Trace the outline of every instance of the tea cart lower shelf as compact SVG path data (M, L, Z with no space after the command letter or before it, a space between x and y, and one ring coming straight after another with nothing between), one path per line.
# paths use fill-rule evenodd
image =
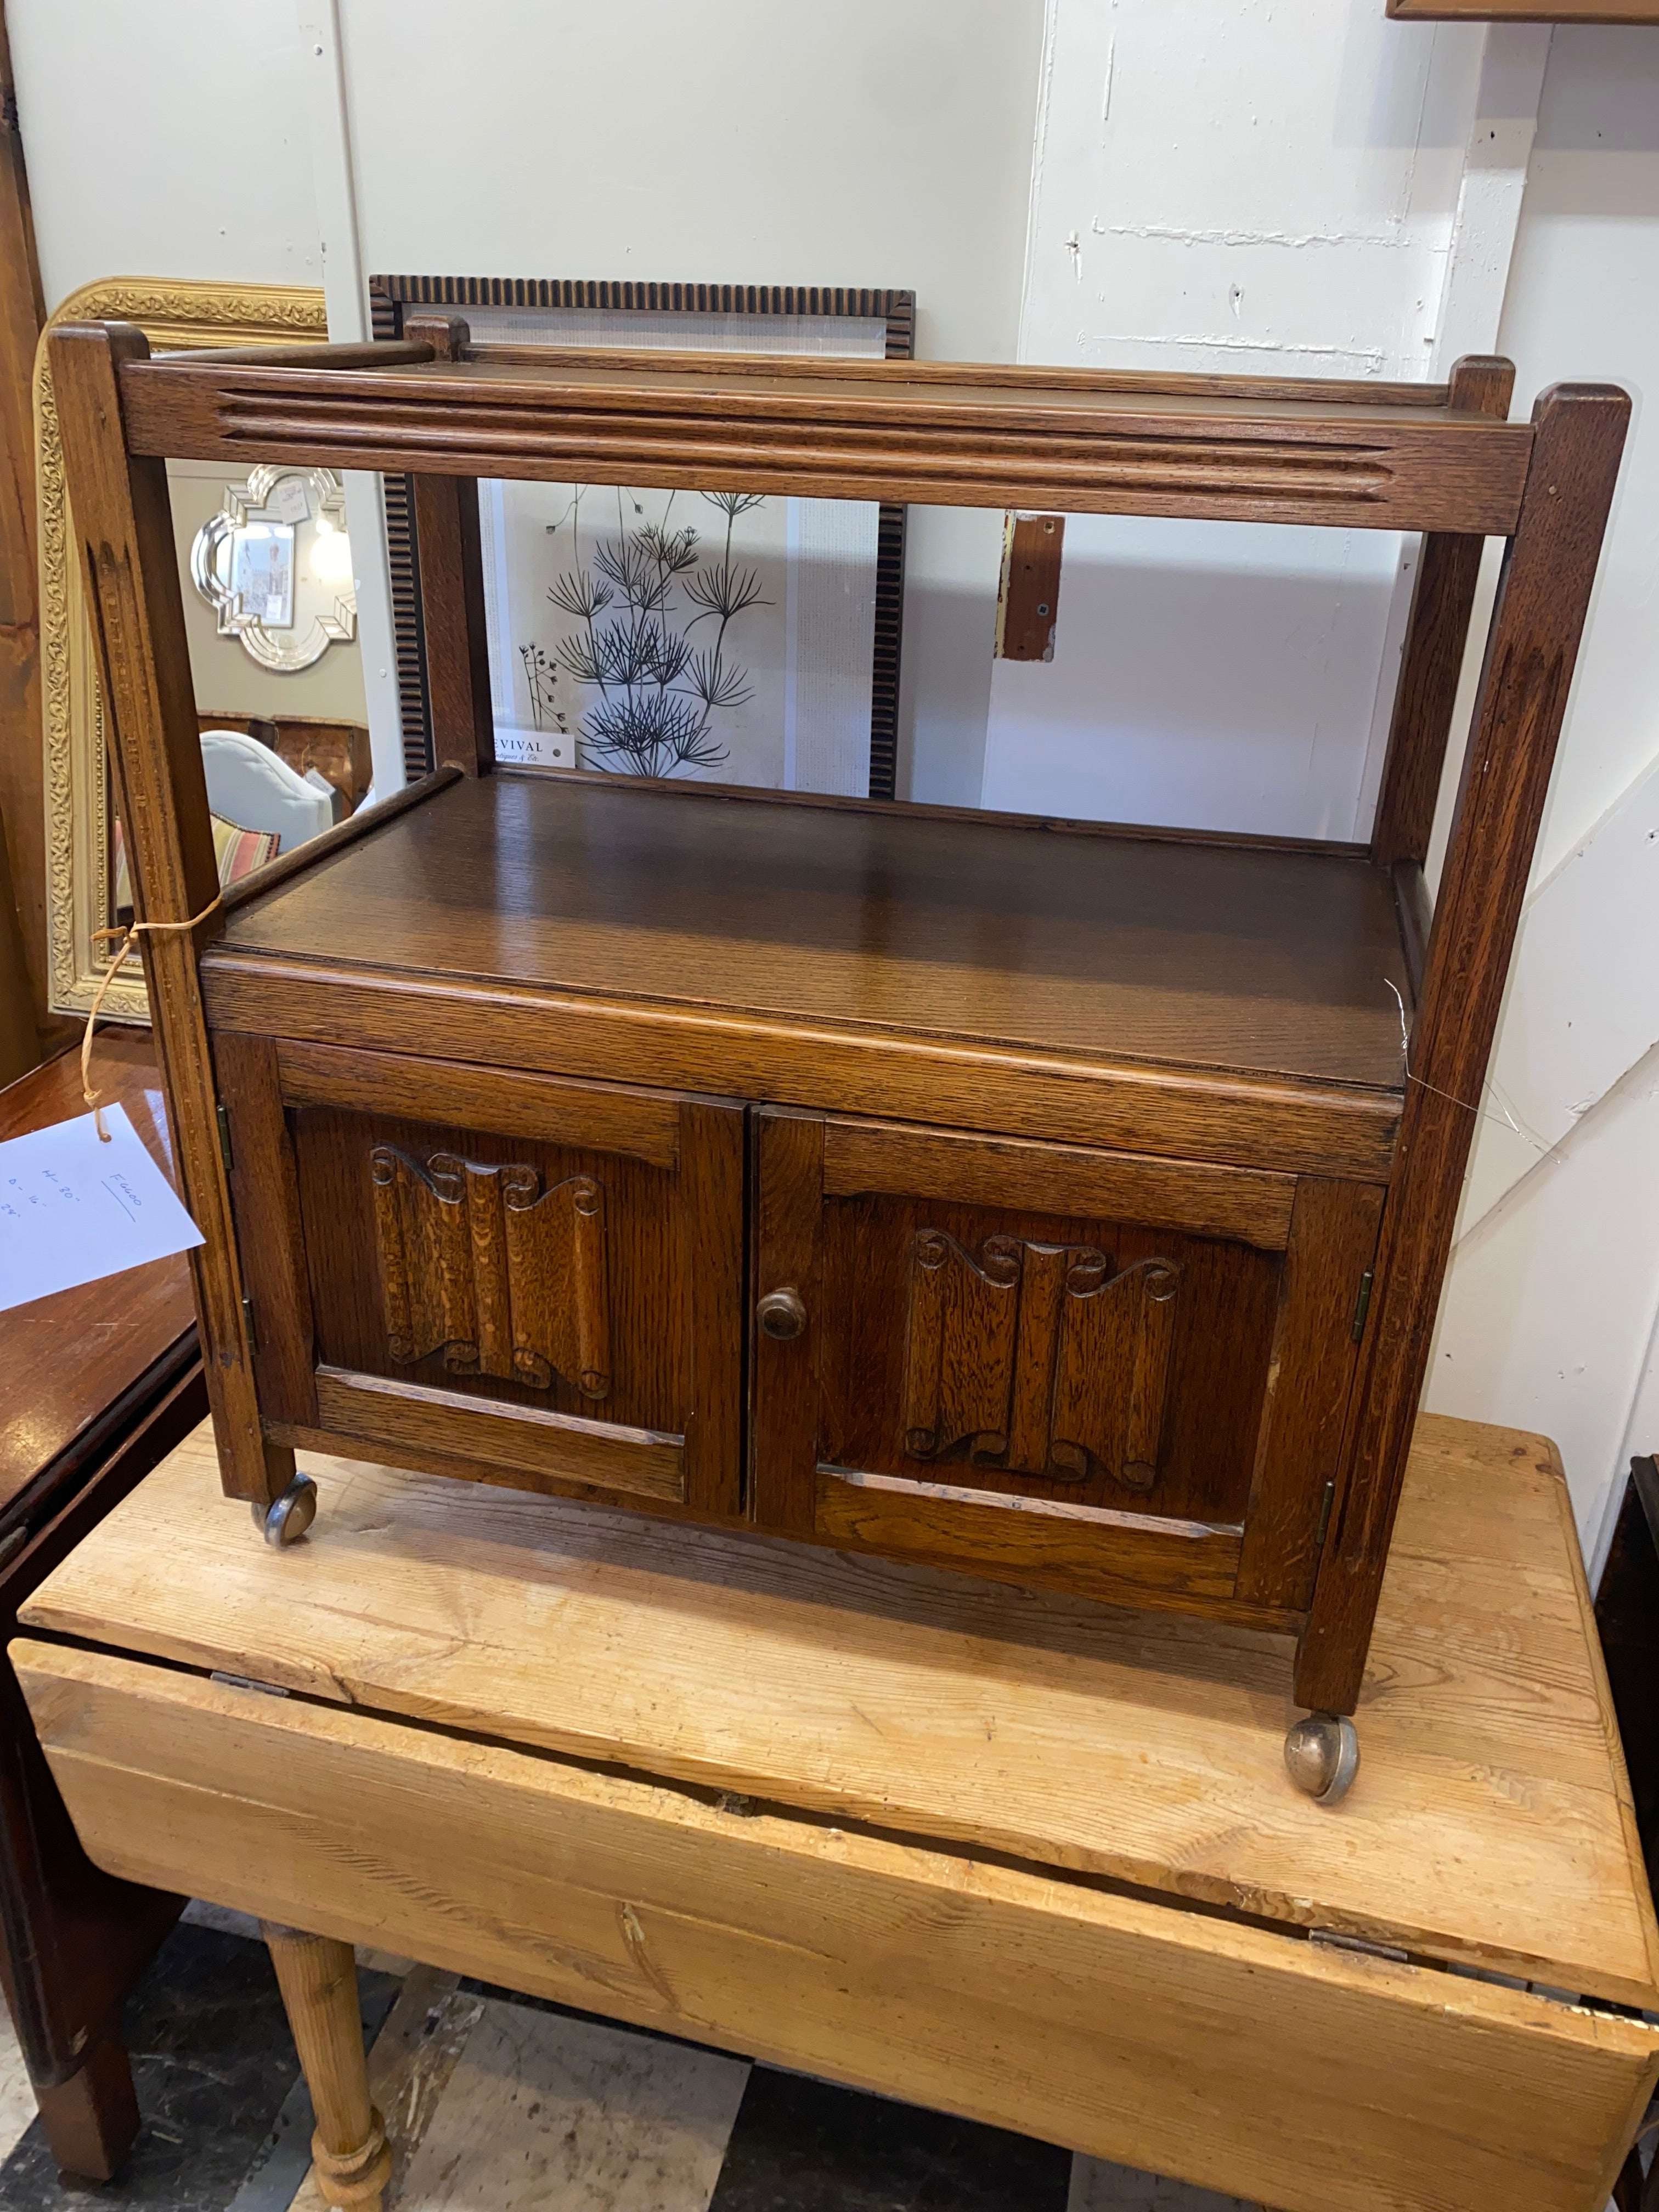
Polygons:
M1291 1698L1285 1641L338 1461L310 1460L324 1496L315 1534L283 1553L247 1542L246 1508L222 1498L208 1432L184 1444L39 1590L13 1653L54 1773L92 1857L113 1873L256 1912L266 1920L322 2125L318 2179L334 2203L374 2207L386 2172L367 2099L344 1945L370 1942L526 1991L923 2103L1297 2212L1600 2212L1659 2072L1659 2034L1627 2009L1659 2005L1659 1948L1559 1461L1540 1439L1426 1417L1419 1426L1361 1708L1364 1766L1340 1809L1298 1795L1279 1759Z

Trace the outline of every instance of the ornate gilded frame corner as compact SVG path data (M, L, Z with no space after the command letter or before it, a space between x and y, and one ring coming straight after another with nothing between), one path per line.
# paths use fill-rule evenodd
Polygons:
M47 883L48 998L52 1012L86 1014L104 973L93 934L106 914L111 846L102 714L83 580L73 554L58 418L46 340L59 324L114 319L137 324L156 350L325 338L325 297L319 289L142 278L110 278L82 287L59 306L42 333L33 373ZM141 963L131 956L105 997L104 1012L118 1019L149 1020Z

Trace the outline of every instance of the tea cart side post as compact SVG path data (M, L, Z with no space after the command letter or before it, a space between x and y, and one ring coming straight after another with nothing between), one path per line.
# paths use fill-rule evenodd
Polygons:
M458 766L469 775L488 775L495 766L494 730L477 483L473 477L416 472L411 478L422 637L429 696L434 763ZM434 360L456 361L465 358L470 342L470 328L463 317L412 313L405 317L405 341L430 347Z
M75 532L89 586L100 675L138 919L149 925L140 939L156 1045L170 1107L182 1197L206 1241L191 1254L207 1383L225 1489L264 1512L295 1480L293 1452L264 1439L247 1340L226 1172L219 1140L216 1086L198 973L198 950L219 933L218 879L193 695L165 461L131 455L123 431L119 374L124 364L149 358L149 340L134 325L65 325L50 338Z
M1532 857L1620 461L1631 405L1626 393L1611 386L1558 385L1541 394L1534 410L1534 440L1516 524L1508 544L1409 1043L1405 1105L1375 1266L1375 1285L1352 1395L1335 1507L1296 1666L1295 1696L1317 1714L1351 1715L1357 1704L1473 1135Z
M1463 532L1434 532L1423 535L1370 842L1372 859L1394 871L1397 886L1414 901L1422 897L1421 872L1426 859L1486 538ZM1454 363L1447 388L1447 406L1506 421L1513 392L1515 365L1501 356L1464 356ZM1413 868L1417 876L1407 890L1399 879Z

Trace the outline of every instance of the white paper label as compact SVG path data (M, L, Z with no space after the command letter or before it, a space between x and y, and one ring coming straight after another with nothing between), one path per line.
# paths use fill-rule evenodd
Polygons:
M304 522L310 517L310 504L307 483L303 476L291 475L279 478L265 504L264 512L283 523L293 526Z
M92 1114L0 1143L0 1310L201 1245L204 1239L118 1104L103 1109L109 1142L100 1141Z
M497 724L495 732L495 756L501 763L567 769L574 766L574 744L569 733L526 731Z

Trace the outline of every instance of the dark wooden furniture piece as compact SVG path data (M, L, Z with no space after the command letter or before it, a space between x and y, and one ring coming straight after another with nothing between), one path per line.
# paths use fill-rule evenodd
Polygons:
M1595 1620L1629 1777L1635 1821L1650 1891L1659 1895L1659 1456L1650 1453L1632 1458L1612 1544L1595 1598ZM1617 2212L1659 2212L1659 2155L1644 2172L1639 2141L1628 2155L1613 2193ZM1645 2126L1641 2134L1651 2143L1652 2130Z
M1659 0L1387 0L1387 15L1402 21L1472 21L1629 24L1659 23Z
M1011 514L1006 519L1003 559L1000 580L996 647L997 656L1012 659L1052 660L1061 580L1065 517L1053 514Z
M188 1268L174 1257L0 1315L0 1638L10 1642L20 1607L55 1565L201 1420L206 1407ZM138 2119L118 2016L126 1991L177 1915L182 1899L108 1876L88 1859L44 1761L9 1658L0 1664L0 1973L52 2149L61 2169L90 2179L111 2179L131 2143ZM146 1032L115 1030L100 1037L100 1079L161 1160L168 1154L158 1070ZM0 1140L83 1112L76 1055L59 1056L0 1092Z
M1595 1598L1595 1620L1631 1779L1637 1824L1650 1885L1659 1896L1659 1456L1646 1455L1632 1459L1612 1544Z
M1329 1801L1352 1778L1352 1723L1469 1139L1629 411L1617 389L1561 386L1510 424L1508 363L1473 361L1437 388L473 347L459 319L406 319L402 345L149 357L130 326L62 328L52 340L73 507L100 608L106 689L137 850L146 959L191 1206L208 1242L194 1259L224 1483L281 1537L313 1510L294 1449L380 1450L418 1468L599 1499L1298 1634L1297 1698L1314 1711L1285 1745L1297 1784ZM879 804L493 773L474 480L479 473L1425 532L1374 839L1370 848L1048 823ZM162 456L231 460L414 471L428 670L441 767L371 819L341 825L217 902ZM1433 919L1422 873L1483 537L1508 540L1462 793Z
M198 711L198 729L240 731L266 744L301 775L312 768L343 794L348 813L354 811L369 790L373 776L369 731L366 726L345 721L301 717L270 718Z
M902 289L536 278L404 273L372 275L368 285L373 332L377 340L401 339L405 319L444 308L533 314L555 310L593 317L687 318L714 317L849 319L881 324L884 359L908 362L914 353L917 295ZM384 488L402 732L407 772L411 780L428 774L444 755L434 748L413 519L414 478L388 474ZM883 502L878 518L868 796L891 799L896 784L907 511L902 504Z

